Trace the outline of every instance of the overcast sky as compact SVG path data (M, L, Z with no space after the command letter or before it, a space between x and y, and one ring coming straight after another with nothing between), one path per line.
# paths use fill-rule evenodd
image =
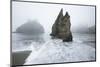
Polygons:
M74 29L78 27L89 27L95 24L95 7L85 6L68 5L55 4L51 4L37 3L19 2L12 2L12 28L14 32L16 29L16 28L25 23L29 20L34 20L38 21L42 26L43 24L43 26L45 30L46 31L50 32L51 30L51 28L57 17L61 9L62 7L63 9L63 13L64 15L67 10L70 16L71 22L72 26L71 24L71 29Z

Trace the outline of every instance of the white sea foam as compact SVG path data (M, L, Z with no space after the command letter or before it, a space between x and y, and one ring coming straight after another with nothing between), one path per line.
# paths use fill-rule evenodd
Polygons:
M73 41L71 42L62 42L62 40L58 39L51 39L51 38L48 33L46 36L45 34L40 37L42 38L37 37L39 38L37 38L33 36L23 36L23 37L18 35L18 34L14 35L13 34L13 39L12 43L13 41L12 49L13 53L15 50L15 52L20 51L25 51L29 50L33 51L31 53L25 61L26 61L25 64L35 64L50 63L54 63L69 62L84 61L88 61L95 60L95 47L94 49L95 43L92 43L91 40L95 41L95 37L93 36L91 36L87 34L83 35L85 34L78 34L74 35L73 33ZM89 44L93 44L94 46L89 45ZM86 43L84 42L87 41Z
M67 62L71 62L82 61L86 61L95 60L95 49L94 48L84 44L80 44L76 43L78 42L74 43L69 42L71 43L65 43L60 40L56 39L58 40L52 40L48 41L44 44L43 45L38 51L33 51L30 55L26 60L26 63L24 64L35 64L50 63L54 63Z

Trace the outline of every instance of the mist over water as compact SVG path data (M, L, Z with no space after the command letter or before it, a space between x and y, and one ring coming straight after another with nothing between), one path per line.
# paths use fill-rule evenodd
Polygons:
M19 2L12 2L12 20L13 18L12 23L13 28L12 31L15 31L16 29L17 28L21 25L25 23L30 20L35 20L39 22L44 28L46 32L51 32L52 25L53 25L62 7L63 9L63 13L64 15L67 10L70 16L71 22L71 28L72 30L82 27L80 28L84 27L82 28L87 28L92 26L95 25L95 7L88 6L84 6L70 5L65 5L61 4L63 5L57 4L51 4L35 3Z
M93 33L87 33L87 31L92 25L94 30L95 24L95 7L85 6L68 5L52 4L33 3L21 2L12 2L12 32L15 32L17 28L26 23L29 21L35 21L39 22L40 25L44 27L42 28L46 31L45 32L39 35L35 35L33 34L29 35L17 33L12 33L12 52L13 52L28 51L28 50L32 51L26 59L24 61L26 62L23 64L36 64L53 63L68 62L85 61L95 60L95 34ZM71 22L71 29L73 33L72 32L73 37L73 41L71 42L62 42L62 40L60 39L51 39L51 37L50 35L52 26L54 23L62 7L65 15L65 13L67 10L70 16ZM81 30L78 32L76 30ZM38 26L39 25L35 26L38 27ZM20 53L22 54L24 53ZM21 55L23 56L25 55Z

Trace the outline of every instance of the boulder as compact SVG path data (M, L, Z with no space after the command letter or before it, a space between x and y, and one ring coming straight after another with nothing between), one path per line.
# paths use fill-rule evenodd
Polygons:
M32 35L36 34L36 35L44 33L44 27L43 29L42 25L35 21L31 21L27 22L22 25L16 29L16 32L19 33Z
M52 27L52 31L50 35L54 38L59 38L63 40L65 42L73 41L71 40L73 39L72 34L70 28L71 28L70 17L67 11L64 17L63 14L63 10L62 8L56 20L55 21L55 22Z

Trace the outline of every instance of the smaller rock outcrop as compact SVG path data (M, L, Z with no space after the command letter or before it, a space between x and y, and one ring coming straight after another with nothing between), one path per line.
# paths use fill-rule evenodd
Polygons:
M73 39L72 34L70 29L71 25L70 21L70 17L67 11L64 17L63 14L63 10L62 8L55 22L52 27L52 33L50 35L54 38L59 38L63 40L65 42L73 41L71 40Z
M89 33L94 34L96 33L96 26L94 25L90 27L89 28Z
M36 35L44 33L44 29L42 25L35 21L29 21L25 23L16 29L16 33L19 33L31 35Z

